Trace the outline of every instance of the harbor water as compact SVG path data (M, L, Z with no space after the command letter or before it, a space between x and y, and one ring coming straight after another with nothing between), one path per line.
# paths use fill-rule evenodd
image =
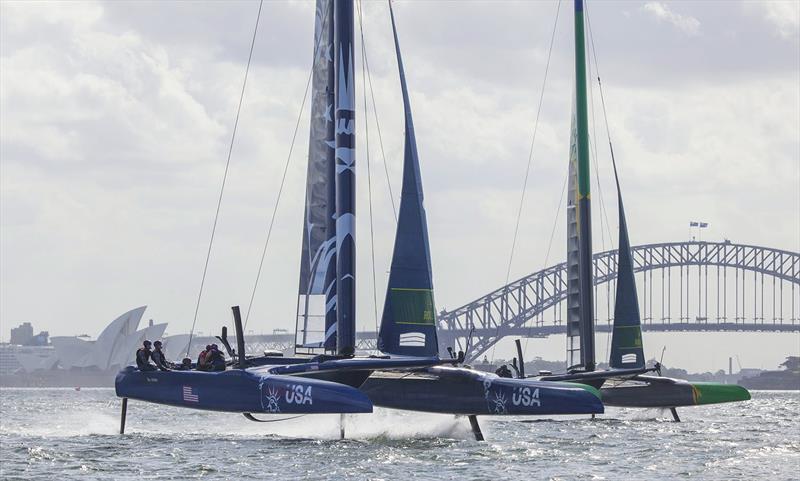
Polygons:
M350 415L344 419L347 440L339 440L339 415L309 416L267 424L254 423L237 414L210 413L130 401L126 435L118 435L120 402L112 389L20 389L0 388L0 478L11 480L215 479L412 480L472 480L605 479L612 480L703 479L716 480L747 479L792 480L800 477L800 392L754 392L752 401L681 409L682 423L673 423L668 411L607 408L607 413L592 420L587 417L513 418L480 418L487 441L479 443L472 438L467 419L441 415L411 413L378 409L373 415Z

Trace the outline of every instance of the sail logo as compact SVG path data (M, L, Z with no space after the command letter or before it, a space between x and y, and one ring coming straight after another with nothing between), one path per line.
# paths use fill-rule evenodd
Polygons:
M533 406L541 407L541 403L539 395L539 389L537 388L532 390L528 386L523 388L515 388L512 397L512 403L516 406L524 406L528 407Z
M306 404L313 405L312 390L312 386L305 387L302 385L289 385L287 390L285 393L285 399L287 403L291 404L304 405Z
M498 390L498 391L494 393L494 399L492 400L493 406L490 403L490 411L493 407L494 414L507 414L507 409L506 407L507 403L507 399L504 393Z
M418 332L409 332L400 334L399 339L399 346L418 347L425 347L426 343L426 337L424 333Z
M265 397L268 404L265 407L266 411L272 413L280 413L279 400L279 391L277 387L273 386L269 386ZM263 400L262 405L263 407Z
M622 355L621 360L622 364L627 364L636 363L637 361L637 357L636 353L628 353L630 354L626 354Z
M353 119L340 118L337 122L336 127L336 134L354 135L355 130L355 120Z
M507 414L507 398L500 388L492 390L492 379L487 376L483 380L484 395L489 413L498 414Z

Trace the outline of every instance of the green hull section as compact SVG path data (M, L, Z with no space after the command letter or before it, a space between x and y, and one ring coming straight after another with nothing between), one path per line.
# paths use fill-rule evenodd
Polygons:
M656 408L662 408L692 406L728 402L746 401L751 399L750 393L742 386L704 382L694 382L657 376L640 375L621 382L609 379L604 386L600 389L603 403L608 406L623 407Z
M578 387L583 389L595 395L597 398L602 400L602 395L600 390L592 386L585 384L574 382L559 382L555 381L551 383L555 385L560 385L566 387Z
M729 402L746 401L751 399L751 395L746 388L736 385L705 382L693 382L692 385L695 395L695 401L697 405L712 404Z

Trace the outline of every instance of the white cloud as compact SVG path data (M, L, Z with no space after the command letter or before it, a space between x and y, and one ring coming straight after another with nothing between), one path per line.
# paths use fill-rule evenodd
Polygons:
M96 333L109 320L132 306L147 304L152 315L175 333L189 329L254 19L255 3L119 2L52 4L0 2L0 188L0 323L5 337L10 324L26 320L55 334ZM622 13L631 3L592 3L591 18L634 243L684 239L686 220L699 209L718 233L734 240L795 250L800 242L797 210L800 158L797 46L782 40L760 15L747 15L735 4L681 3L681 18L704 18L703 34L676 42L671 22L660 29ZM554 2L510 2L506 10L478 2L399 2L396 9L421 159L438 303L451 309L503 283L554 14ZM247 301L303 92L312 48L313 4L270 2L262 18L198 326L206 333L229 315L228 306ZM573 76L571 16L562 4L512 276L522 276L542 267L553 223L557 228L549 264L563 258L563 217L555 217L565 171ZM307 137L303 121L267 257L251 325L257 331L293 327ZM366 34L383 138L396 198L400 187L403 121L385 3L365 2ZM373 123L370 127L376 237L377 300L379 310L395 231ZM358 191L358 268L360 328L374 328L366 187ZM616 222L608 160L599 141L600 170L612 231ZM364 118L358 99L358 174L366 178ZM597 232L596 249L611 247Z
M693 36L700 34L700 21L689 15L683 15L675 12L667 5L661 2L652 1L647 3L642 7L644 11L655 16L659 21L664 21L671 24L688 35Z
M796 0L766 0L768 1L749 2L745 2L744 5L747 10L755 10L759 12L763 18L775 28L777 35L785 39L796 39L800 33L800 3Z

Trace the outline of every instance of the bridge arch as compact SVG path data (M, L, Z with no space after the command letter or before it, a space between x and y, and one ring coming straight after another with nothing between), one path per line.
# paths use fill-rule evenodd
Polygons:
M540 322L535 326L527 326L527 322L566 299L566 264L562 263L544 269L512 282L454 310L441 312L439 316L440 336L444 344L453 345L456 339L465 337L465 333L472 332L469 358L474 359L484 353L506 335L525 333L543 335L564 332L563 323L555 322L550 326ZM800 254L773 248L724 242L697 242L691 241L641 245L632 248L635 273L675 267L696 266L714 266L758 273L791 284L793 310L795 286L800 285ZM611 250L594 254L594 286L612 282L617 276L617 250ZM742 323L719 323L718 330L753 330L758 328L745 324L742 317ZM662 324L662 330L681 330L680 323L654 323L650 324ZM800 329L793 311L791 322L784 331ZM703 325L694 325L694 330L703 330ZM705 318L707 328L711 327Z

